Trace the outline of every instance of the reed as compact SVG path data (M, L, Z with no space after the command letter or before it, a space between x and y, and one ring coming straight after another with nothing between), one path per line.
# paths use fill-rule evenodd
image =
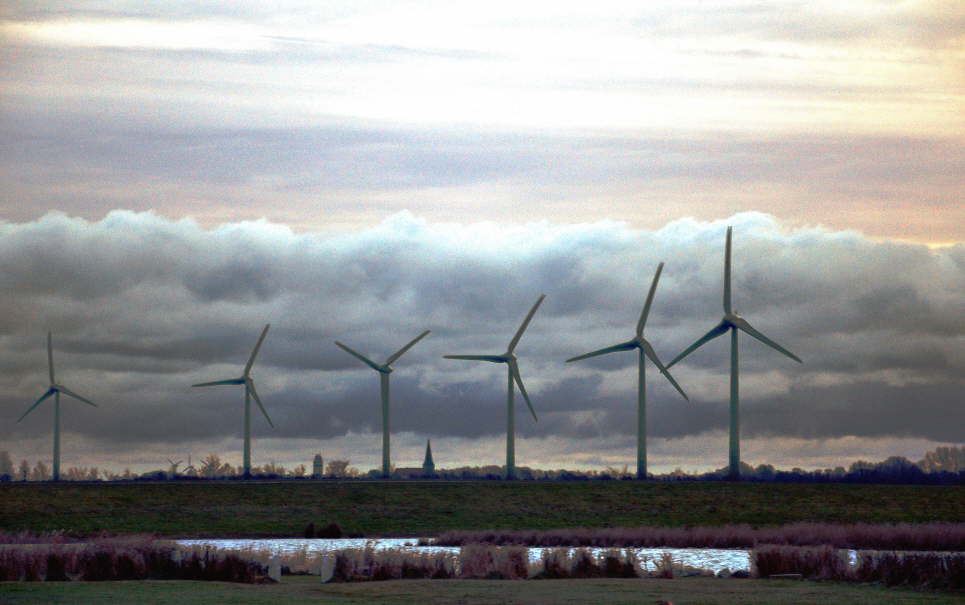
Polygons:
M856 564L850 565L845 553L830 546L814 547L801 547L782 545L760 545L752 552L752 565L756 576L765 578L780 574L800 574L802 578L866 583L876 582L884 585L946 590L965 590L965 552L921 552L859 551Z
M527 547L503 547L481 544L468 544L461 547L459 553L447 552L422 553L399 549L376 550L370 546L362 549L347 549L337 552L333 582L351 582L411 578L502 579L628 578L645 577L673 578L677 575L712 575L711 572L678 565L668 555L653 562L652 566L631 549L551 548L544 550L538 562L530 560Z
M851 572L846 552L827 545L823 546L804 547L781 545L760 545L754 549L751 557L752 563L752 573L762 578L780 574L801 574L802 578L828 580L851 580Z
M67 542L56 539L46 542L14 542L0 545L0 581L95 581L161 579L189 579L237 582L254 582L265 575L265 567L236 553L211 549L182 549L170 543L155 540L153 536L136 535L124 537L109 537L81 543Z
M965 550L965 523L887 524L839 524L803 522L771 527L756 528L749 525L729 525L718 527L665 527L567 528L541 531L533 530L445 531L428 543L443 546L459 546L471 543L502 545L597 547L660 547L751 548L758 544L809 546L831 545L837 548L903 550Z

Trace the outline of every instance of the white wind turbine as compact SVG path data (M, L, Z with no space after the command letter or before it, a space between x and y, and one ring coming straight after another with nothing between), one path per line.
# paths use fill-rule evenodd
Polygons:
M475 360L507 364L508 375L507 420L506 469L506 478L511 479L515 477L515 444L514 383L518 386L535 421L537 421L536 415L520 376L517 362L517 358L513 352L534 314L546 296L541 294L538 299L525 318L510 343L506 352L500 355L444 355L448 359Z
M75 393L56 382L54 369L52 349L52 334L48 332L47 344L48 354L48 362L50 385L47 391L18 419L17 424L21 421L45 400L54 395L54 431L53 454L53 480L57 482L60 478L60 394L63 393L97 408L95 403Z
M801 359L754 328L742 317L733 310L731 300L731 252L732 228L728 227L726 233L723 302L724 315L721 321L707 333L673 359L666 367L669 368L706 343L730 331L731 332L730 409L729 478L737 480L740 476L739 421L738 330L743 331L770 347L802 364Z
M378 364L370 359L355 351L337 340L335 344L373 369L380 373L381 389L382 419L382 474L384 478L391 475L390 462L390 420L389 403L390 397L389 376L393 370L391 365L419 341L431 332L426 330L387 359L384 364Z
M646 434L646 389L645 374L646 358L649 357L659 370L685 399L689 399L679 385L662 364L652 346L643 336L644 329L664 263L660 262L656 271L644 306L636 327L636 335L632 340L594 351L568 359L567 363L619 351L638 349L638 407L637 430L637 479L647 479Z
M243 471L246 478L251 476L250 446L251 436L251 423L250 400L254 399L270 426L274 427L273 423L267 413L257 393L253 380L250 375L250 371L257 355L271 325L267 323L257 342L245 367L242 376L237 378L194 384L193 387L201 387L219 385L245 385L244 435Z
M183 463L183 460L179 460L175 461L167 457L169 464L168 478L173 478L177 477L178 473L178 466Z

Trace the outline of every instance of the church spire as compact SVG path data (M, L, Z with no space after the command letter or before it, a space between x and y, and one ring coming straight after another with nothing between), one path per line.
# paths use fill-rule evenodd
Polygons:
M425 457L423 464L423 470L425 475L434 475L434 463L432 455L431 446L431 440L427 440L427 443Z

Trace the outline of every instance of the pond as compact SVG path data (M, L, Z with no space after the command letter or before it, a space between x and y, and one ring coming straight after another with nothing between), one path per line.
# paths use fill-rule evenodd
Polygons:
M460 547L440 546L418 546L420 538L318 539L294 538L276 538L272 539L203 539L177 540L178 544L189 546L208 546L229 550L252 550L277 555L301 553L314 554L333 552L344 549L364 548L370 544L374 550L397 549L415 552L425 552L444 551L458 553ZM703 548L633 548L646 569L654 571L656 562L665 552L671 556L675 564L706 570L716 573L725 569L732 572L740 570L750 571L750 554L748 550ZM530 547L529 556L532 561L540 560L545 547ZM588 548L595 553L611 550L606 548Z

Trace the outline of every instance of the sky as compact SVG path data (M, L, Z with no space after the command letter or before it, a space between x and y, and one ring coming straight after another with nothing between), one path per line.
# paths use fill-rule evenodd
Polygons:
M441 359L449 353L501 353L538 295L548 295L516 351L539 421L518 407L517 465L552 469L634 465L636 360L631 352L567 365L566 358L630 338L658 262L666 262L647 329L648 339L667 362L720 319L724 231L734 226L734 306L760 330L805 360L800 365L748 338L741 339L743 460L782 467L825 468L900 454L916 460L931 448L965 442L965 6L959 1L758 2L720 0L651 5L634 2L283 2L264 3L4 2L0 7L0 357L0 449L29 460L50 459L52 406L44 404L17 425L16 420L47 387L45 333L52 330L58 380L100 404L96 409L65 399L63 465L146 471L211 453L240 464L243 402L238 388L191 389L191 383L237 376L265 323L273 325L252 373L275 427L254 416L253 463L308 464L316 451L365 470L379 466L381 446L377 375L333 345L336 338L381 361L426 328L433 332L394 365L393 460L400 466L418 466L428 438L438 467L503 463L506 380L501 366ZM685 402L651 366L648 379L650 470L711 470L727 464L727 342L719 338L671 370L691 399Z

